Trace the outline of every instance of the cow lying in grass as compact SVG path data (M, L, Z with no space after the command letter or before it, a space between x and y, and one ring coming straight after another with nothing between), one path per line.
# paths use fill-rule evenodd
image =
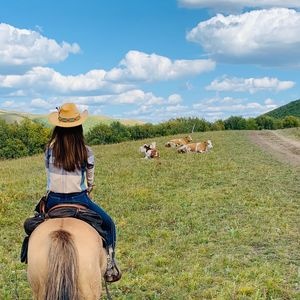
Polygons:
M167 147L171 147L175 148L180 146L185 145L191 142L192 141L192 137L190 136L191 135L187 136L183 138L173 139L169 141L164 145Z
M201 153L207 152L211 149L213 148L212 142L211 140L207 140L207 141L195 143L190 143L182 146L177 149L178 153L186 153L190 152Z
M159 158L160 156L158 150L156 148L156 142L152 142L151 144L145 144L139 148L141 153L144 153L145 156L143 157L146 159Z

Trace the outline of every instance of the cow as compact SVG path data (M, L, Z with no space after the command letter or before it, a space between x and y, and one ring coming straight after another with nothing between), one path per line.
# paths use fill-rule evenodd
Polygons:
M189 135L187 136L182 138L174 139L173 139L169 141L165 144L166 147L170 147L174 148L179 147L183 145L185 145L191 142L192 141L192 137Z
M152 142L151 144L145 144L139 148L139 149L142 154L143 152L145 156L143 157L146 159L158 158L161 156L156 148L156 142Z
M211 149L213 148L212 142L211 140L207 140L207 141L195 143L191 143L184 145L181 146L177 149L178 153L186 153L190 152L201 153L207 152Z

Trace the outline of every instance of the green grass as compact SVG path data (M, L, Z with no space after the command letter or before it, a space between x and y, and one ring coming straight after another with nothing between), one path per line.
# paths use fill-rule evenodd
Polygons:
M300 142L300 127L296 127L298 128L292 128L277 130L280 134L289 138L296 139L294 140L299 140Z
M281 163L249 142L246 131L193 133L194 140L212 139L215 148L208 154L179 154L173 149L163 147L168 137L155 138L161 155L160 162L143 160L137 148L144 142L150 142L155 139L93 147L97 161L94 198L115 220L118 232L117 258L123 271L123 279L109 287L114 299L243 299L300 299L300 223L300 170ZM25 218L30 216L37 199L44 193L45 177L42 155L29 158L0 162L0 223L1 227L0 264L0 299L26 299L30 299L30 291L26 278L25 266L19 262L19 251L24 234L22 224Z

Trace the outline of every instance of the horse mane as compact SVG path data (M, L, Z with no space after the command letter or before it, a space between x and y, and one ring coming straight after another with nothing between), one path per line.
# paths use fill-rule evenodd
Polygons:
M78 270L77 251L74 242L70 233L66 231L62 230L58 230L51 233L50 237L52 241L49 251L48 272L46 282L47 283L45 296L45 300L70 300L68 299L76 300L80 300L80 295L78 285ZM57 274L57 276L53 276L53 274Z

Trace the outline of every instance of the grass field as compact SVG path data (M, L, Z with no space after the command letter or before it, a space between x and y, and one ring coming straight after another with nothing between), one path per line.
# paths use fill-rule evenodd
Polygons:
M176 299L300 299L300 170L281 163L249 142L246 131L193 133L194 140L212 139L215 148L208 154L179 154L173 149L165 148L166 137L155 139L161 154L160 162L143 160L138 148L141 144L152 140L129 142L116 145L93 146L96 157L96 185L93 198L115 218L118 231L117 257L123 272L123 280L109 286L114 299ZM19 263L19 252L24 234L22 226L24 219L30 215L37 200L44 192L45 178L43 158L39 156L8 161L0 161L0 223L1 227L0 264L0 299L32 299L26 277L26 265Z

